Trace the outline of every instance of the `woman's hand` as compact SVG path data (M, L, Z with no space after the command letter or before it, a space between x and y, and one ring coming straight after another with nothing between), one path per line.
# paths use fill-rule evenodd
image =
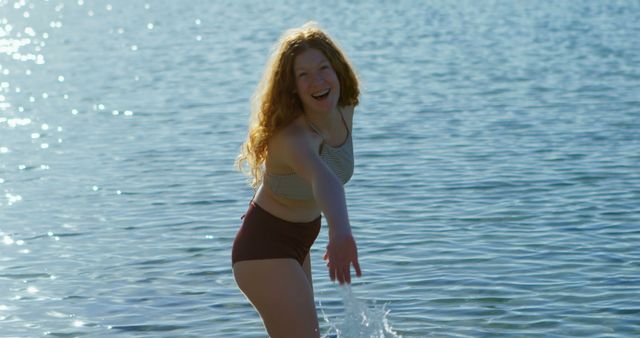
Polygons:
M352 263L358 278L362 275L358 261L357 248L355 240L351 234L344 234L331 237L327 246L327 250L324 256L324 260L328 260L327 265L329 272L330 278L333 282L337 278L340 284L346 283L350 284L351 282L350 270Z

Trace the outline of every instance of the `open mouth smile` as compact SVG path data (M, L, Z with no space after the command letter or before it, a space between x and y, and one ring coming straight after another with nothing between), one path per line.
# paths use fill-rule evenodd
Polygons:
M329 95L331 90L328 88L322 91L311 95L315 100L321 101L326 99Z

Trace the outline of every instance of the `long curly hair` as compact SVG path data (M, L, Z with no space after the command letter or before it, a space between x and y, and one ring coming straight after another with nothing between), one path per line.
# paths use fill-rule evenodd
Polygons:
M248 134L236 161L236 165L240 171L245 172L250 178L251 186L256 190L262 183L268 151L268 144L271 137L303 114L302 102L294 92L296 88L293 65L296 57L306 50L312 48L321 51L328 60L336 73L340 84L339 106L354 106L358 105L359 86L357 77L350 63L343 53L327 34L320 29L315 22L308 22L301 27L288 30L282 36L276 45L268 62L262 78L251 100L251 113Z

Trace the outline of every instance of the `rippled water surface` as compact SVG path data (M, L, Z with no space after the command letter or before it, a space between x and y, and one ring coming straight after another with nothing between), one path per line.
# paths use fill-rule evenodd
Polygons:
M326 241L326 226L312 251L316 297L323 334L357 335L358 327L341 327L346 319L364 314L386 333L367 333L373 336L436 337L640 337L640 5L637 1L457 1L266 2L258 1L0 1L0 337L265 337L259 317L235 286L230 268L230 246L252 192L232 164L246 132L249 101L273 43L285 29L316 19L339 41L355 65L362 81L362 96L354 124L356 175L346 187L354 232L358 241L364 275L346 292L330 282L321 259Z

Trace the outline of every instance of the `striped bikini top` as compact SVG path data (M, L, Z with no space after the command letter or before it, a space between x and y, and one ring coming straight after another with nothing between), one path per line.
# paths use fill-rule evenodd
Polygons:
M323 141L320 146L320 150L319 154L321 158L341 181L343 185L347 183L353 175L354 167L353 144L350 130L340 110L341 117L347 131L347 137L343 144L337 147L333 147L327 144ZM309 183L294 173L280 174L272 174L266 171L264 182L274 194L290 199L299 200L308 200L313 198L313 194L311 186ZM317 134L322 135L316 127L309 121L309 125Z

